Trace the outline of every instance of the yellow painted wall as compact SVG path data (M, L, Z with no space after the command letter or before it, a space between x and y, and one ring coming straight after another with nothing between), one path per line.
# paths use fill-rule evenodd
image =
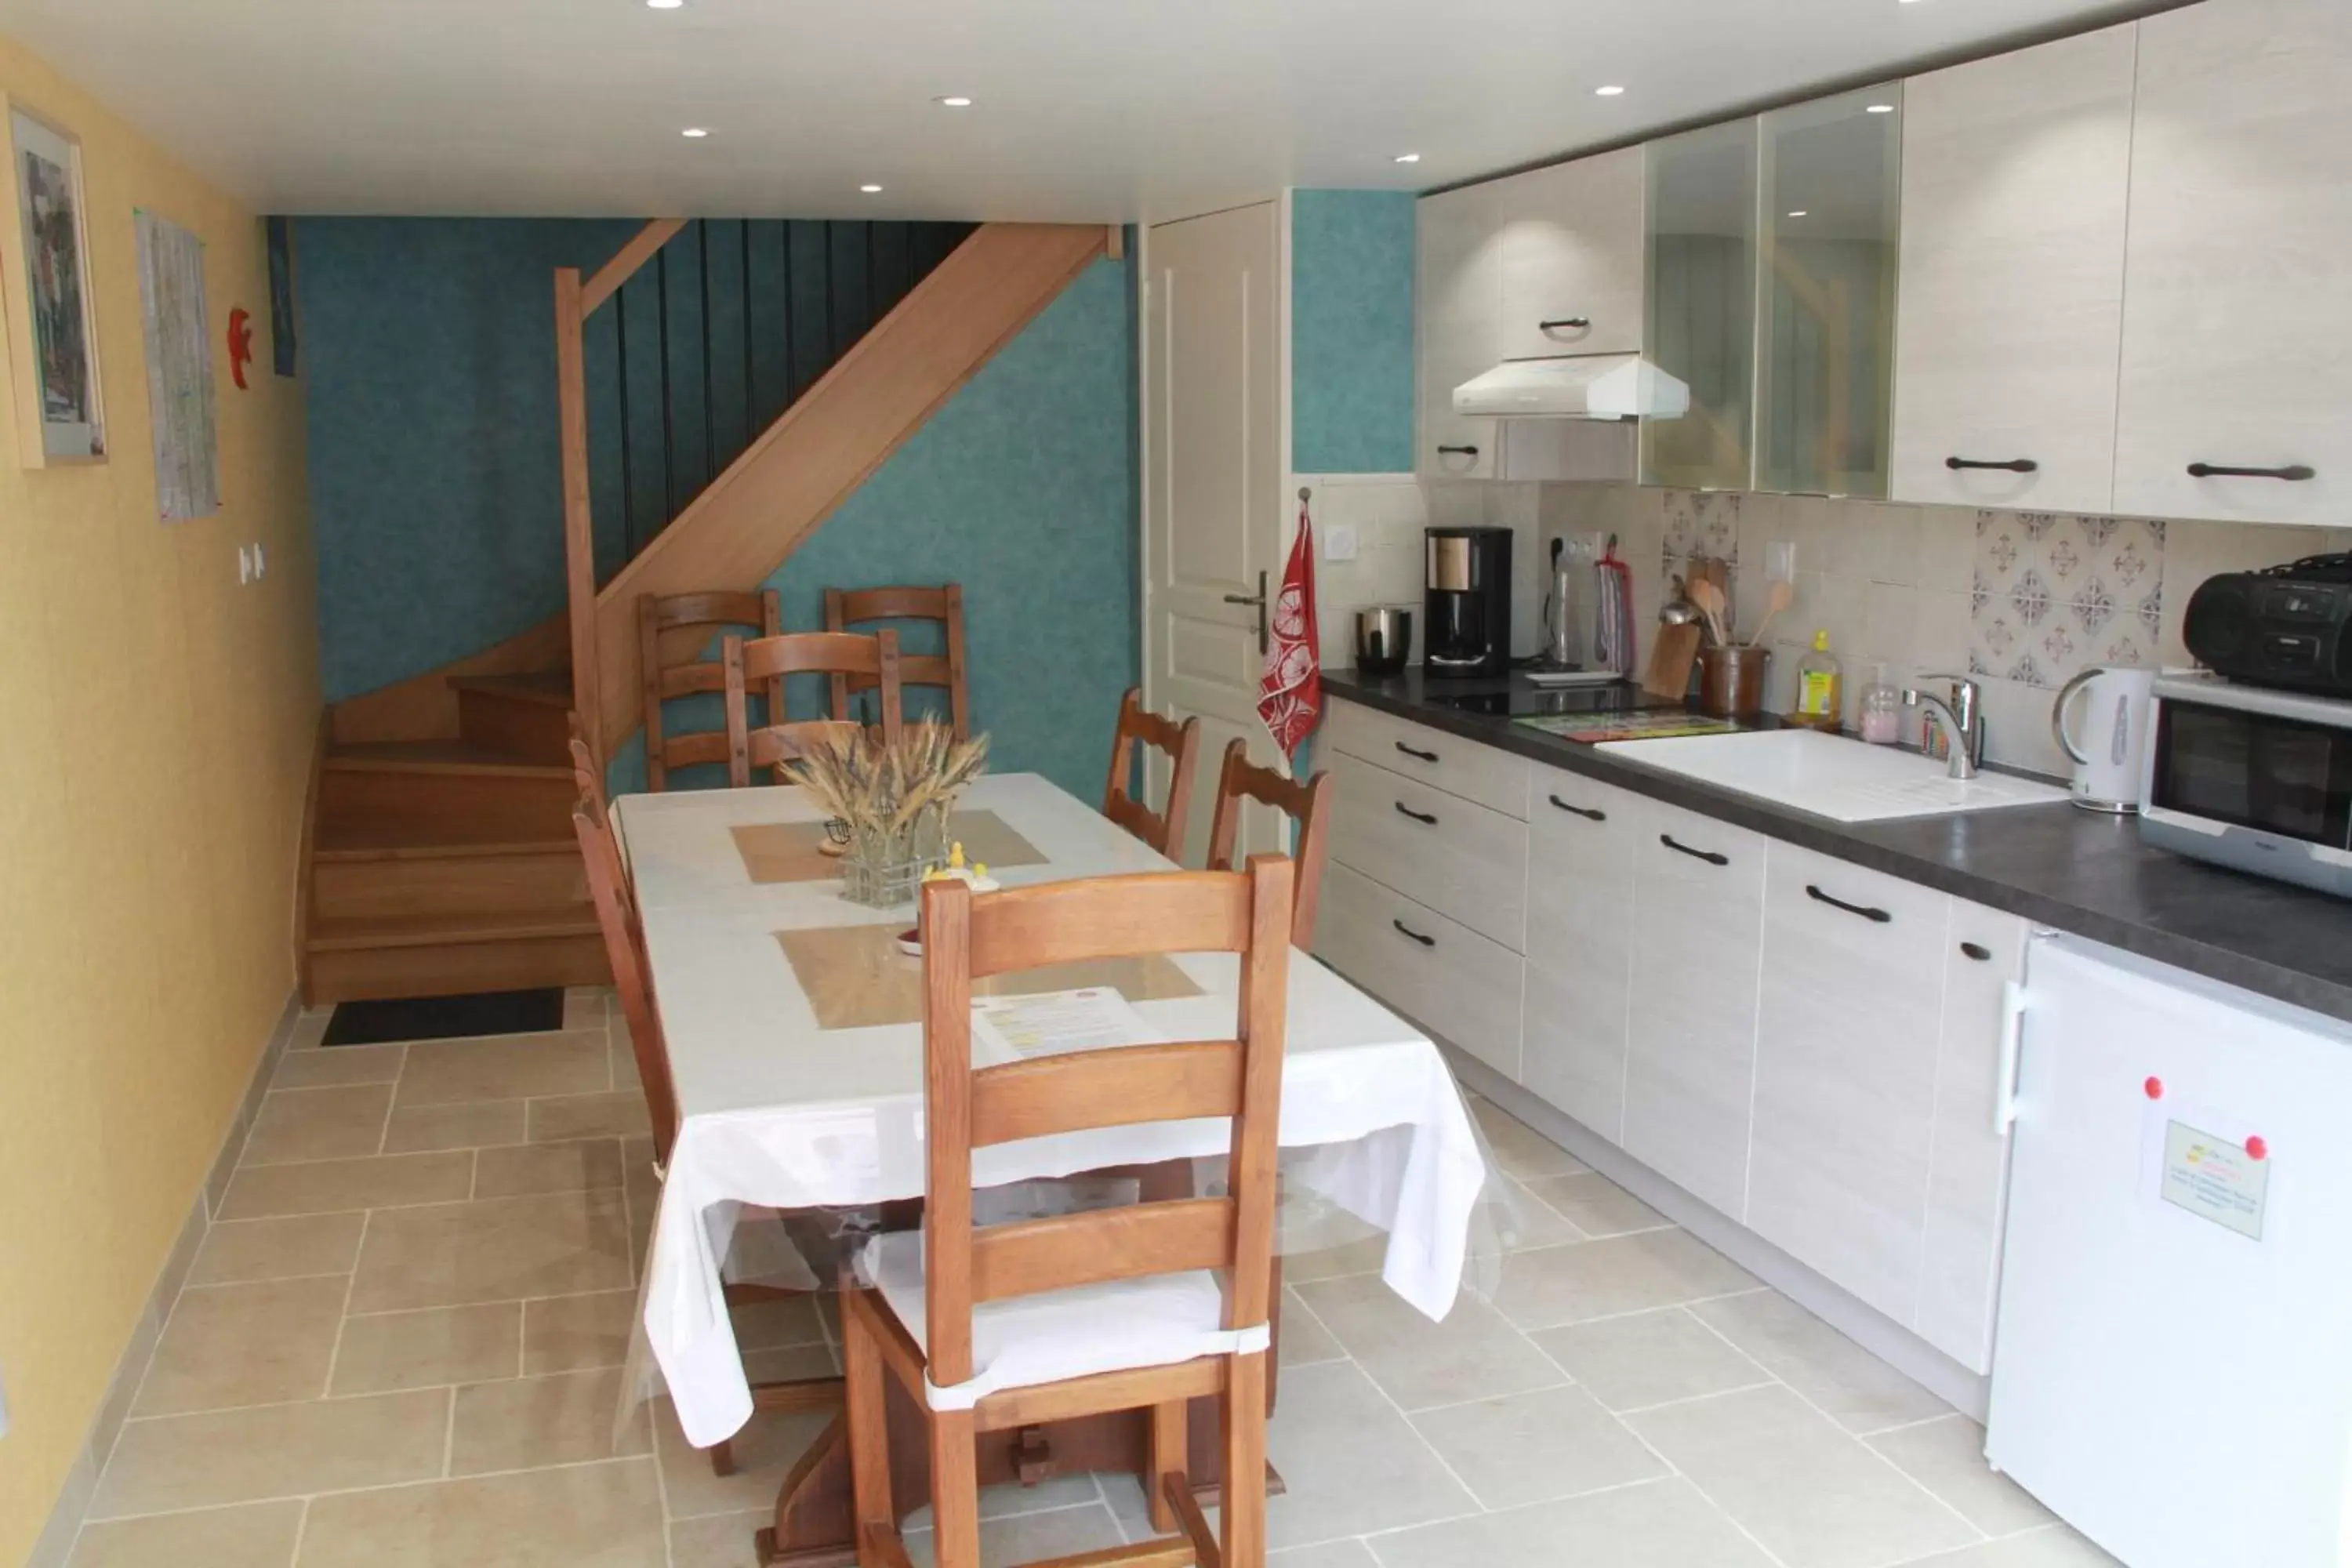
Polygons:
M0 37L0 91L82 138L98 337L110 462L89 468L24 469L7 400L26 351L15 178L0 174L0 283L10 375L0 385L0 1356L12 1426L0 1446L0 1563L23 1561L42 1527L293 984L290 934L297 840L319 704L314 566L305 489L300 384L270 373L266 252L259 217L196 179L11 40ZM168 525L158 522L132 209L157 210L205 241L225 505L213 518ZM257 319L250 392L234 389L222 346L229 310L240 305ZM256 540L266 548L267 577L241 587L235 552Z

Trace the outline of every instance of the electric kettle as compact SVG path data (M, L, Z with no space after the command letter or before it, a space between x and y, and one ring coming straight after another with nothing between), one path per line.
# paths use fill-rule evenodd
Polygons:
M2154 671L2147 669L2093 667L2076 675L2062 688L2053 706L2053 735L2075 765L2069 789L2074 804L2087 809L2119 815L2137 814L2141 805L2141 763L2147 739ZM2071 723L2078 697L2082 700L2083 718L2079 730Z

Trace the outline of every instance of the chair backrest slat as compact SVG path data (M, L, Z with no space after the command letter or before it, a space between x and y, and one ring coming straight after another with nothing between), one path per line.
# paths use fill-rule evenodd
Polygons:
M1035 1058L979 1069L972 1077L971 1142L976 1148L1083 1129L1234 1115L1241 1104L1243 1050L1238 1040L1139 1046L1110 1052Z
M950 584L936 587L888 586L857 590L827 589L824 598L825 626L835 632L878 620L930 620L941 623L945 652L938 655L902 655L901 683L944 688L949 691L952 731L957 740L970 739L971 728L963 602L960 584ZM852 720L851 696L877 685L874 677L847 673L835 677L832 685L833 717L844 721Z
M1252 903L1245 878L1138 873L1014 888L992 896L988 919L973 927L970 964L975 976L987 976L1060 963L1172 952L1244 951L1249 936Z
M1233 1264L1238 1206L1231 1198L1192 1198L1083 1212L993 1226L974 1236L971 1252L971 1299L976 1303L1046 1292L1109 1280L1193 1269L1221 1269Z
M676 1135L678 1114L664 1037L654 999L641 923L609 818L596 795L586 791L583 778L583 795L573 814L574 826L617 995L628 1031L651 1122L656 1163L666 1168Z
M725 690L721 666L699 656L710 632L729 627L750 627L772 637L782 631L779 595L772 588L758 592L703 592L664 596L642 595L637 601L640 669L648 787L656 793L667 789L671 768L727 760L723 749L716 755L696 737L672 737L667 734L663 702L688 694ZM783 695L780 679L767 689L772 719L782 717ZM681 633L695 632L687 658L676 657Z
M1198 717L1186 718L1181 724L1143 709L1139 689L1130 688L1123 696L1115 731L1114 747L1101 814L1160 853L1181 861L1201 731ZM1139 742L1168 754L1171 763L1171 783L1163 810L1155 813L1129 789L1132 746Z
M1304 784L1248 762L1245 743L1238 738L1228 743L1221 768L1207 864L1210 869L1232 869L1244 802L1252 798L1286 815L1297 827L1292 854L1297 867L1291 931L1293 945L1310 952L1319 901L1319 885L1327 856L1326 842L1330 805L1328 772L1318 772Z
M882 694L880 727L884 740L896 742L903 724L896 633L887 629L872 635L824 632L778 635L750 641L730 636L723 644L721 663L728 714L727 757L731 785L748 786L753 767L776 767L799 756L807 746L845 727L831 718L791 722L783 719L783 679L787 675L861 672L873 676ZM750 725L746 693L753 681L768 681L771 690L769 722L755 731Z

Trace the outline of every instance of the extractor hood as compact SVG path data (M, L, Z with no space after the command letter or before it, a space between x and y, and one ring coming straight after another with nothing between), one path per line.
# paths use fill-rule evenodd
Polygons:
M1453 390L1453 406L1458 415L1525 418L1615 420L1680 417L1689 410L1688 385L1635 354L1620 354L1507 361Z

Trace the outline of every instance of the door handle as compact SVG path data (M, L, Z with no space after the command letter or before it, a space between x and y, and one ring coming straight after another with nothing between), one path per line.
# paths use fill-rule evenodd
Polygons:
M1814 900L1877 923L1890 923L1893 916L1882 908L1862 906L1847 902L1826 893L1817 885L1808 884L1805 889L1809 897Z
M1262 570L1258 573L1258 589L1255 595L1228 594L1222 596L1225 604L1255 606L1257 613L1257 634L1259 651L1262 658L1267 653L1269 647L1269 633L1267 588L1268 572Z
M1396 750L1402 753L1430 763L1436 763L1441 760L1438 753L1415 748L1401 741L1393 742Z
M2003 983L2002 1015L1991 1129L1999 1136L2007 1136L2018 1118L2017 1086L2023 1022L2030 998L2021 984L2013 980Z
M1660 841L1663 846L1678 853L1717 867L1724 867L1729 864L1728 858L1717 852L1697 849L1676 841L1671 835L1660 834Z
M1479 447L1475 445L1439 445L1436 449L1441 456L1457 455L1475 458L1479 452Z
M1591 323L1588 317L1576 316L1541 321L1538 324L1538 331L1548 332L1557 330L1581 330L1589 328Z
M2219 466L2200 461L2189 463L2186 471L2189 476L2198 478L2228 477L2268 479L2292 482L2309 481L2316 477L2315 470L2308 465L2299 464L2275 468Z
M2008 471L2021 474L2030 474L2038 471L2038 461L2029 458L2020 458L2005 460L1974 459L1953 456L1946 458L1945 465L1950 470L1978 469Z
M1435 944L1433 938L1410 929L1400 920L1392 919L1391 924L1399 932L1426 948L1433 948Z
M1393 804L1397 812L1408 817L1428 826L1436 826L1438 819L1433 814L1427 814L1412 809L1400 801Z
M1578 806L1566 802L1555 794L1549 796L1549 803L1559 809L1595 822L1606 821L1606 814L1603 810Z

